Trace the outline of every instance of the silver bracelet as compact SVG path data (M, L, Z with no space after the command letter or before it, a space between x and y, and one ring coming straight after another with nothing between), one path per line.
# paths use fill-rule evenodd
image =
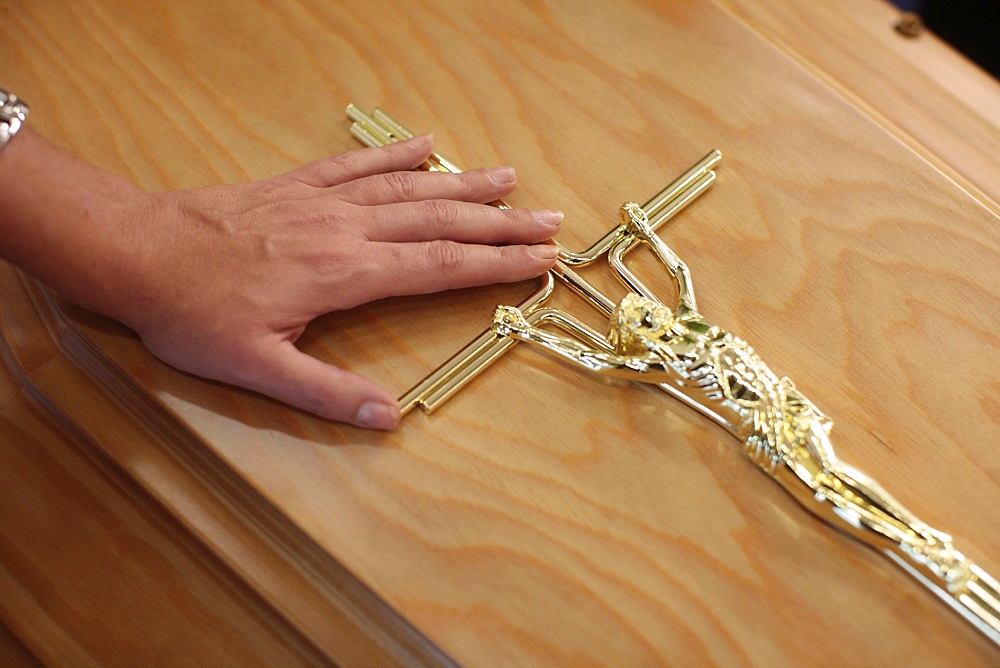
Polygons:
M16 95L9 93L0 87L0 150L18 131L24 122L29 111L28 105L23 101L18 99Z

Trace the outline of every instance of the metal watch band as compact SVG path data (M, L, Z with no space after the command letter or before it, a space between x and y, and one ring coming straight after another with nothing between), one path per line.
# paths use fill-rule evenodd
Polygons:
M0 88L0 149L16 134L24 122L29 111L29 107L26 103L4 89Z

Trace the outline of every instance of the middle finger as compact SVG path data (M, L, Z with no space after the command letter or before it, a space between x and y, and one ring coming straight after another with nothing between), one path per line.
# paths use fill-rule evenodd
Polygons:
M559 210L502 209L492 206L452 200L433 199L419 202L389 204L368 208L371 215L366 235L370 241L393 242L416 242L444 240L476 244L534 244L552 239L559 230L563 215Z
M482 169L459 173L415 171L402 171L365 177L336 187L344 200L361 205L376 205L403 202L412 202L433 199L447 199L483 203L497 199L511 192L516 182L516 175L512 167L497 167L489 169Z

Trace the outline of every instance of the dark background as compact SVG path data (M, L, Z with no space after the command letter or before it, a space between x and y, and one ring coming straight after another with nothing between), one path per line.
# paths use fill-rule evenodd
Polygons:
M892 0L894 4L902 10L917 13L929 29L948 42L995 77L1000 79L1000 0Z

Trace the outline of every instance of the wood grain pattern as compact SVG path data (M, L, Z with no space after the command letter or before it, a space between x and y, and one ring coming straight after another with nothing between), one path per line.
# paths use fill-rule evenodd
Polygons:
M200 471L207 461L181 462L161 444L190 445L191 437L177 424L164 424L157 411L112 401L66 354L81 343L73 330L64 330L61 312L50 311L48 295L4 265L0 271L6 331L21 335L0 339L0 387L19 387L0 410L0 442L4 473L0 587L0 615L31 650L49 664L154 663L232 665L322 665L333 659L354 665L441 664L441 655L377 599L300 535L258 511L250 519L233 493L224 476L207 486ZM28 369L21 361L44 359L44 363ZM96 325L121 333L111 322Z
M837 90L751 29L729 2L586 4L482 3L152 2L141 16L126 2L88 0L75 3L19 3L0 33L19 36L2 55L8 86L33 103L32 123L64 146L149 188L185 187L260 177L350 147L343 105L383 106L413 130L435 132L439 149L462 166L514 163L522 183L511 203L561 207L568 213L562 243L583 248L613 223L619 202L649 197L713 146L725 153L718 184L663 232L691 268L704 314L748 339L777 372L789 375L835 422L835 444L846 460L871 474L991 572L1000 573L1000 451L998 218ZM458 662L480 664L803 664L809 661L989 665L998 650L888 562L814 520L739 454L737 443L689 410L645 388L596 382L524 348L517 349L433 416L412 415L397 434L371 434L317 420L260 397L180 374L155 361L128 331L66 306L62 351L31 353L39 315L5 319L3 333L25 331L19 364L54 404L95 435L96 446L292 627L330 657L352 664L408 626L387 622L397 613ZM309 352L403 390L477 333L497 302L516 302L530 284L385 301L318 320L301 342ZM75 369L91 374L102 409L132 416L158 445L102 433L112 418L95 414L58 380ZM341 616L351 654L323 638L323 624L336 610L324 588L354 583L372 607ZM237 540L210 527L246 532L259 521L273 530ZM18 396L18 382L0 383L0 401ZM266 579L298 568L297 585ZM300 574L318 564L344 576ZM366 616L378 633L351 624ZM585 314L569 295L558 303Z
M118 661L182 663L195 657L215 663L233 662L266 663L305 660L282 636L280 619L261 619L254 605L236 601L208 553L190 555L169 519L157 515L116 478L106 462L88 460L95 452L84 433L73 428L34 385L27 374L43 380L60 361L44 326L25 331L16 340L0 340L4 388L18 387L0 406L0 506L0 621L29 644L26 653L50 664L99 665L116 656ZM26 316L32 302L18 298L17 275L4 266L5 324L44 324ZM73 383L72 373L57 374L59 383ZM85 381L72 389L94 394Z
M762 3L749 0L719 0L721 4L819 76L950 177L996 213L1000 213L1000 171L996 165L1000 147L1000 83L928 31L908 40L892 30L901 13L888 2L867 0L820 0L808 3L795 0Z

